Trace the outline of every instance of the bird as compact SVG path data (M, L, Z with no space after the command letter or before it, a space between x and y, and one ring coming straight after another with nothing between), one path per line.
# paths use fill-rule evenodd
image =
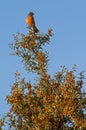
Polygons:
M40 32L39 31L35 24L34 15L33 17L34 13L33 12L29 12L25 20L25 21L29 28L34 29L32 30L36 33Z

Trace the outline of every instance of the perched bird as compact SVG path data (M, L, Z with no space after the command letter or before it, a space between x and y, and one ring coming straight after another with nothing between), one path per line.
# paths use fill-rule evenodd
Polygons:
M35 23L34 16L33 18L34 13L32 12L30 12L27 16L25 22L26 20L26 24L27 24L29 28L34 29L32 30L36 33L40 32L39 31L36 26Z

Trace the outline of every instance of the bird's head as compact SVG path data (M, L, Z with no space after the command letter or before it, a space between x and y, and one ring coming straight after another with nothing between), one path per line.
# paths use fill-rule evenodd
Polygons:
M34 13L33 12L29 12L28 16L29 15L34 15Z

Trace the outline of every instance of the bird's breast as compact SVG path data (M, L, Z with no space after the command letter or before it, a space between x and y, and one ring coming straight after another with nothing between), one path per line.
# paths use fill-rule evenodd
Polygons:
M33 22L33 20L32 16L27 16L25 22L26 20L26 24L30 26L32 26Z

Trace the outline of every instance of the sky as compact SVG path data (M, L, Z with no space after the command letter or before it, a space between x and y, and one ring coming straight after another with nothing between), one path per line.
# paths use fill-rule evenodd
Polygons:
M17 32L25 34L27 34L27 30L26 26L25 19L28 13L31 11L35 13L35 19L36 25L39 29L41 34L42 33L47 33L48 28L52 28L53 30L53 36L51 39L50 45L47 46L47 50L49 51L49 57L50 61L49 62L49 66L48 70L51 75L52 75L60 70L60 66L61 66L65 65L70 71L74 64L78 65L77 66L77 74L81 71L85 71L84 74L85 76L83 89L85 89L86 91L86 0L49 0L45 1L45 0L41 1L37 0L33 1L34 0L13 0L0 0L0 58L1 56L0 65L0 113L2 114L6 113L9 107L5 101L5 97L9 94L10 94L10 87L13 83L15 81L14 77L14 73L18 70L21 73L22 77L26 77L29 82L32 78L32 75L28 75L22 64L20 59L18 57L14 56L11 55L12 50L9 48L8 44L13 42L13 34L16 34Z

